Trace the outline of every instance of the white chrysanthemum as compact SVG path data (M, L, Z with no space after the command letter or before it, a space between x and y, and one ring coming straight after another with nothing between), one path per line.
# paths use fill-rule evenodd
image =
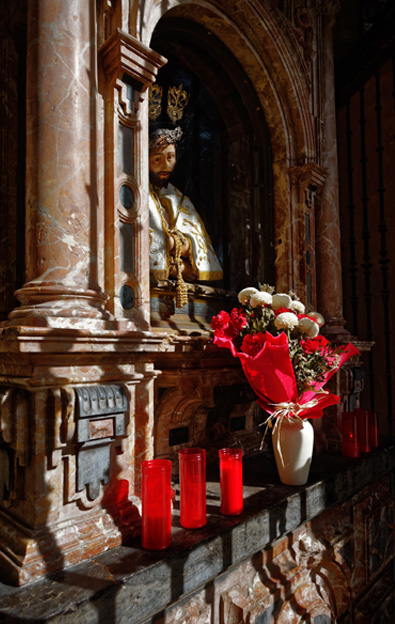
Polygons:
M298 325L299 321L297 315L291 312L283 312L278 315L275 319L274 324L277 329L292 329Z
M306 334L308 338L315 338L319 333L319 327L317 323L313 320L310 318L306 317L299 320L299 327L300 331Z
M297 300L292 300L290 306L290 308L299 314L304 314L305 312L305 306L301 301Z
M271 306L273 310L276 310L282 308L289 308L291 303L291 298L288 294L280 293L278 294L274 294L272 297L272 302Z
M250 303L253 308L257 307L259 305L270 305L272 302L272 296L270 293L262 291L256 292L258 293L253 294L250 300Z
M255 288L253 287L248 287L241 290L238 295L239 302L244 305L248 303L253 295L260 292Z

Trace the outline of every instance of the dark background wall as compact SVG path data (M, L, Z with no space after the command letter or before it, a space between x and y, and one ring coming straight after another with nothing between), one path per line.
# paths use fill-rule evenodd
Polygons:
M391 2L358 2L351 0L345 2L337 19L335 39L340 198L344 303L344 313L349 331L360 339L374 342L372 350L364 354L365 388L361 396L362 407L379 412L382 433L395 434L393 411L395 396L394 376L395 326L394 310L395 298L395 122L395 69L394 65L395 35L395 5Z
M0 321L5 320L8 314L16 305L14 291L24 283L24 245L25 177L25 153L26 109L24 104L26 95L26 69L25 65L26 47L27 0L14 0L14 2L0 2L0 82Z

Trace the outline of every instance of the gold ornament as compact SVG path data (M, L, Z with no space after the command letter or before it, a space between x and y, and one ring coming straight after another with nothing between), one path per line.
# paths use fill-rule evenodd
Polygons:
M163 90L162 87L157 84L153 84L149 90L149 119L154 121L158 118L161 113L161 103Z
M168 88L167 109L167 113L170 119L174 123L180 121L183 115L185 107L186 107L189 101L189 95L183 88L182 82L178 87L174 86Z

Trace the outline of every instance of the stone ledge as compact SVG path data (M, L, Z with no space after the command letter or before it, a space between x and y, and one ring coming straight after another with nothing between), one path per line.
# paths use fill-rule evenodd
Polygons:
M219 511L219 492L218 475L214 472L207 474L208 524L200 530L185 530L180 527L177 500L173 514L173 544L168 550L161 552L143 551L137 538L126 545L115 548L75 567L69 568L59 575L17 589L0 583L0 620L9 623L37 623L67 624L74 621L83 624L110 622L134 624L151 622L151 618L158 617L169 605L204 586L226 570L266 548L282 536L331 507L355 496L368 484L395 469L395 448L388 446L357 461L333 454L318 455L314 460L310 478L307 486L293 487L280 484L270 453L246 459L244 466L244 492L245 506L243 514L234 518L222 516Z

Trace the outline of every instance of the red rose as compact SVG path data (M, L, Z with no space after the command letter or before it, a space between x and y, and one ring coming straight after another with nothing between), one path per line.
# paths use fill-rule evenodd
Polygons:
M221 311L218 315L213 317L211 322L211 326L213 330L218 330L227 328L229 325L230 319L229 314L225 311Z
M231 311L230 316L230 323L233 328L237 332L241 331L247 324L247 320L246 316L242 313L242 311L236 308L235 308Z

